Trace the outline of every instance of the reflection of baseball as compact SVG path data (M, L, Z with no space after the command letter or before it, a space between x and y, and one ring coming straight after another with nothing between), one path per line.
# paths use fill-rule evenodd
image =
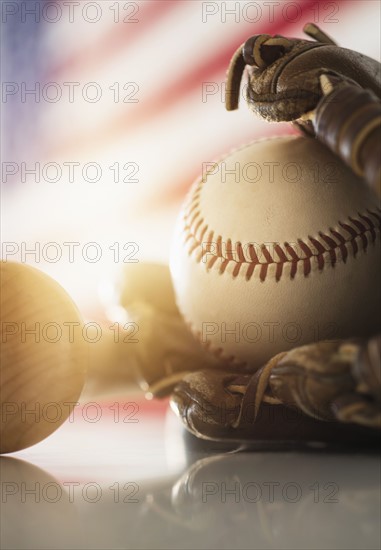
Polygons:
M236 150L214 165L210 164L200 180L192 187L178 222L171 259L171 269L179 308L192 329L208 348L242 368L255 369L276 353L316 340L366 335L378 330L380 295L380 211L377 200L348 168L318 141L302 137L281 137L255 142Z

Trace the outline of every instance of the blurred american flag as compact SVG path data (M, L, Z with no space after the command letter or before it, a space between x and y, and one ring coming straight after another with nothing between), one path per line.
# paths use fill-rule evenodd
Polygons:
M339 0L332 2L314 0L238 2L203 2L196 0L157 0L80 2L18 1L2 3L3 118L2 243L16 243L9 259L35 264L61 282L87 314L94 315L100 306L97 290L102 282L112 280L123 265L123 260L132 250L135 259L167 262L173 225L182 199L192 182L202 170L202 166L233 147L258 137L291 132L289 125L269 125L255 118L244 106L233 114L224 111L223 86L226 70L233 52L251 35L263 33L302 37L302 26L309 21L315 22L341 45L380 59L380 2ZM99 261L86 261L81 252L85 243L98 243L102 252ZM54 247L41 252L46 243L58 243L63 256L54 263ZM25 251L40 245L40 255L22 254L22 242ZM130 242L138 246L116 255L116 242L121 250ZM63 243L77 243L73 259ZM27 171L37 168L38 176ZM27 92L37 88L37 96Z

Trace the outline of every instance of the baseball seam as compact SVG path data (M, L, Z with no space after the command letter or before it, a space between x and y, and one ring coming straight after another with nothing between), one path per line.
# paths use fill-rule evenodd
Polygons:
M200 196L207 172L190 191L187 202L184 206L183 225L184 242L189 256L193 255L196 262L201 263L207 255L211 256L206 263L207 271L219 265L219 273L224 274L232 263L233 267L229 272L235 279L245 266L247 268L245 277L248 282L257 273L261 282L270 277L269 266L275 265L275 280L279 281L286 265L290 266L290 278L294 278L298 271L298 266L302 264L302 275L306 277L311 273L314 262L320 272L328 264L333 267L341 259L345 264L349 256L356 258L359 250L366 251L370 243L374 244L381 228L381 208L375 206L374 211L369 209L362 213L358 212L356 217L351 215L344 221L339 221L335 228L330 228L324 232L320 231L316 237L308 236L308 240L298 239L298 248L288 243L273 243L274 254L270 251L265 243L258 245L265 259L261 262L254 248L249 245L246 253L240 240L233 244L230 238L223 241L223 237L210 229L208 223L202 216L200 208ZM228 366L245 372L253 372L248 362L233 355L228 355L223 347L213 345L211 341L202 339L202 334L189 319L184 320L194 336L206 350ZM284 139L285 135L254 140L253 142L261 142L273 139ZM237 152L246 148L249 144L245 144L228 153ZM223 155L215 161L218 163L229 155Z
M266 244L259 245L264 257L264 262L260 261L252 244L248 245L249 257L245 256L244 249L241 242L232 243L231 239L226 239L224 256L221 235L215 235L213 230L209 230L199 210L199 195L201 188L201 184L194 194L188 209L184 216L185 224L184 230L186 243L188 243L188 254L192 255L196 250L195 259L199 264L207 254L212 256L205 262L208 270L212 269L220 258L219 274L225 273L229 264L234 263L234 268L230 273L234 279L238 276L243 266L247 266L245 277L248 282L257 272L262 283L269 275L268 269L271 264L276 264L275 280L279 281L287 264L291 266L289 273L292 280L298 272L298 265L302 261L302 274L306 277L312 272L312 261L316 262L317 269L321 271L325 268L327 261L333 268L340 257L345 264L350 255L355 259L360 249L366 251L370 243L375 243L376 237L380 235L381 223L381 209L377 207L377 212L367 209L365 213L358 213L358 218L351 216L344 222L338 222L339 229L329 229L329 233L320 232L318 237L308 237L309 243L302 239L298 239L298 245L303 254L298 253L297 248L285 242L283 246L275 242L274 249L278 259L271 253ZM191 322L187 321L188 327L203 347L221 361L242 370L247 370L249 366L247 361L241 360L233 355L227 355L225 348L214 346L210 340L203 341L201 331L196 329Z
M269 267L274 264L275 270L275 280L279 281L283 275L285 266L290 265L289 274L291 279L295 278L301 264L303 277L307 277L311 273L314 263L319 272L323 270L329 263L333 268L338 261L346 262L349 256L356 257L359 250L366 251L370 243L374 243L381 230L381 209L373 210L368 209L362 213L358 212L356 217L350 216L344 221L339 221L335 229L330 227L328 231L319 231L315 238L309 235L307 239L297 238L297 245L286 242L282 243L274 242L271 250L268 243L255 244L249 243L244 247L241 241L232 242L231 238L225 238L210 228L207 222L202 216L200 208L200 194L205 180L201 179L195 189L184 215L184 236L189 255L195 254L195 260L199 263L204 262L208 271L217 265L220 274L224 274L229 265L233 268L229 272L233 278L237 277L243 268L246 268L245 278L248 282L253 276L258 274L260 282L264 282L269 277Z

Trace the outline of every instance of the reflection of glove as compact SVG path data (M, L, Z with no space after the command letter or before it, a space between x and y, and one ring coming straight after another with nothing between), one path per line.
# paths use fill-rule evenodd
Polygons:
M380 63L360 53L337 46L334 41L313 24L307 24L303 29L314 41L287 38L279 36L272 37L264 34L251 37L234 54L228 71L227 82L226 106L229 111L238 108L241 78L246 67L249 77L246 92L248 105L256 114L270 122L289 121L294 123L300 130L321 140L359 175L364 177L374 190L380 192L381 158L379 153L381 136L381 96Z
M358 456L334 454L327 460L318 453L239 453L207 456L195 461L173 486L171 490L160 489L151 493L147 505L146 520L156 526L159 518L164 518L171 530L171 534L177 533L185 536L189 547L216 547L215 540L208 538L218 533L222 548L282 548L286 539L289 547L306 548L311 547L311 540L316 540L321 548L338 547L344 532L354 547L371 547L374 540L378 540L378 490L374 482L378 475L378 460L372 456L361 457L366 461L360 471L358 467Z

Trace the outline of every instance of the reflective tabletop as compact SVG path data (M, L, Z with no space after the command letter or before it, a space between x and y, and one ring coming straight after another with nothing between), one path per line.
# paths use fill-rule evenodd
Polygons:
M197 440L185 431L166 401L146 402L140 395L132 396L100 403L88 402L77 408L63 427L44 441L28 449L0 458L2 497L1 512L2 548L106 549L171 548L195 549L268 548L346 548L380 548L380 460L377 452L331 449L313 446L302 449L227 444Z

